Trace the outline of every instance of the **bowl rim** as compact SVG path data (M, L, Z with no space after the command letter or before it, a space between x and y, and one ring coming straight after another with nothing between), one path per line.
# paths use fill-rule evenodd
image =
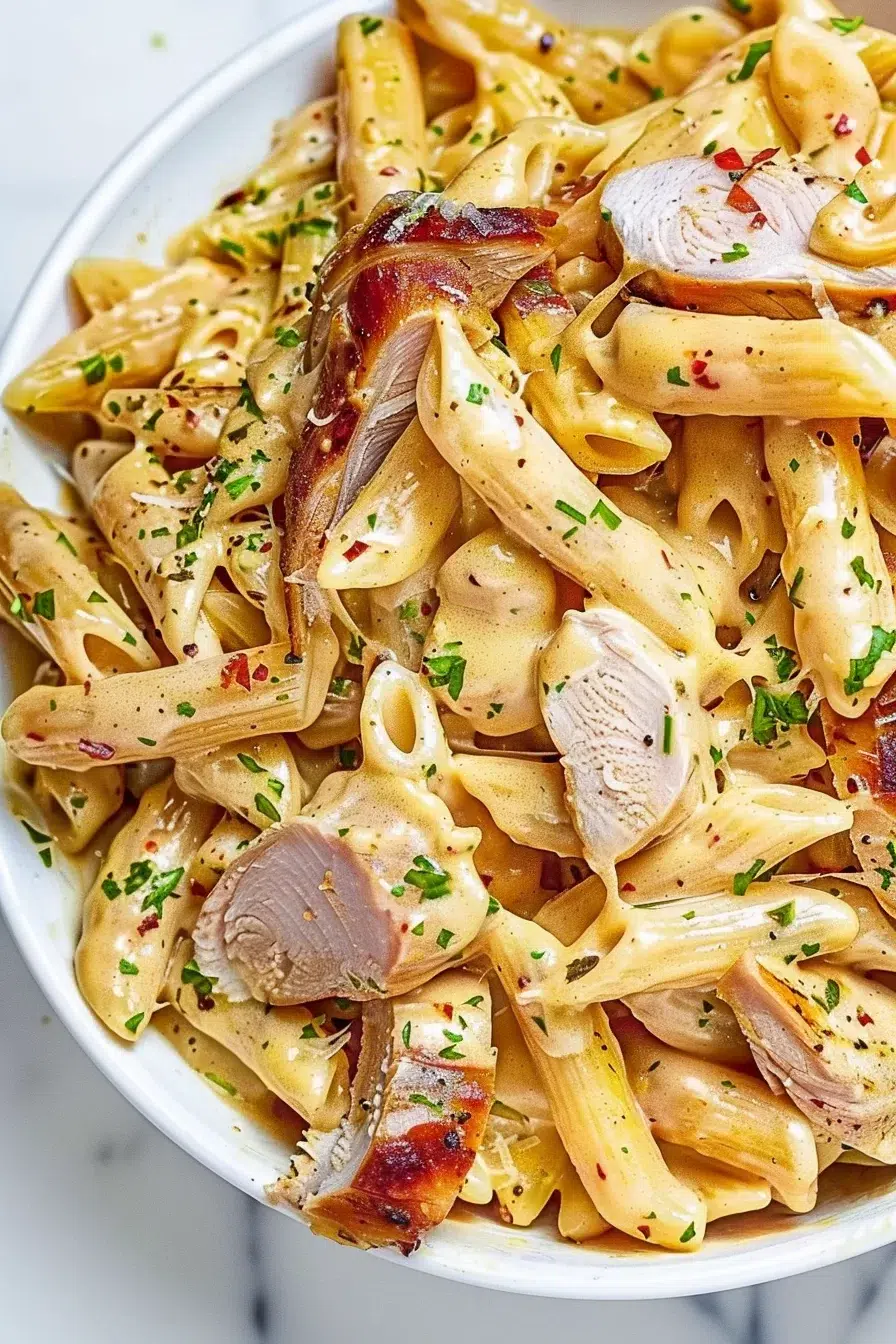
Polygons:
M513 1241L520 1246L494 1255L467 1235L468 1222L447 1224L409 1260L384 1250L374 1254L444 1278L526 1295L593 1300L645 1300L716 1292L763 1283L831 1265L896 1240L896 1195L860 1221L833 1216L785 1237L765 1236L683 1259L674 1255L605 1257L596 1251L565 1246L560 1259L540 1258L525 1250L525 1229L514 1229ZM291 57L358 7L353 0L330 0L279 26L203 78L143 130L93 186L59 231L16 307L0 349L0 387L23 365L52 307L64 291L73 261L85 251L127 194L182 134L254 79ZM235 1160L206 1150L193 1130L179 1121L160 1092L144 1078L121 1070L120 1046L65 984L58 982L46 945L15 895L15 877L8 854L0 850L0 907L27 966L62 1022L92 1062L144 1117L205 1167L268 1207L264 1193ZM373 0L370 9L385 9L385 0Z

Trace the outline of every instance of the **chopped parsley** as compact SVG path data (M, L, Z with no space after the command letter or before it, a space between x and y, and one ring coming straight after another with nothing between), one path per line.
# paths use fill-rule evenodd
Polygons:
M119 972L123 975L132 976L139 974L139 969L136 964L124 958L121 958L118 965Z
M875 580L865 566L863 557L859 555L854 557L850 563L850 567L858 579L861 586L867 586L873 590L875 586Z
M558 374L559 370L562 353L562 346L558 342L551 351L550 359L555 375Z
M132 1034L136 1034L138 1028L143 1021L145 1016L145 1012L139 1012L124 1022L124 1028Z
M764 865L764 859L758 858L750 867L747 871L735 874L733 879L732 888L735 895L741 896L745 894L748 888L759 875Z
M802 600L798 599L795 595L803 581L805 576L804 568L800 566L795 574L793 582L788 592L788 599L795 608L802 610L806 604Z
M722 253L722 262L729 263L743 259L749 255L749 248L744 244L740 242L735 242L732 246L730 250Z
M34 615L50 621L55 620L55 598L53 589L49 589L34 594L32 609Z
M256 808L260 813L271 821L276 823L281 821L281 816L279 812L269 800L262 793L257 793L254 798L254 804Z
M673 385L685 387L689 387L690 383L682 377L680 366L673 366L666 371L667 382Z
M451 700L457 701L463 688L466 668L466 659L452 650L461 646L459 642L444 646L447 652L426 657L424 663L429 684L432 688L446 687Z
M481 405L488 394L489 389L486 385L479 383L471 383L469 387L466 399L469 403Z
M778 682L788 681L797 668L796 652L778 643L775 635L771 635L764 642L768 654L776 668Z
M750 78L754 72L760 60L771 51L772 45L771 39L752 43L749 47L745 59L739 71L734 76L728 75L729 82L741 82Z
M786 927L793 923L796 913L795 901L792 900L774 909L765 912L782 927Z
M195 707L189 702L184 701L179 703L176 708L176 713L180 716L188 718L192 718L196 712Z
M863 689L867 678L871 675L884 653L892 651L896 642L896 630L888 631L879 626L873 626L871 639L868 653L862 658L850 660L850 672L844 680L844 690L847 695L855 695Z
M403 882L420 890L420 900L434 900L448 895L450 890L450 875L433 861L421 854L413 859L413 867L404 875Z
M574 507L565 501L559 499L555 501L555 508L568 517L582 525L586 525L588 521L584 513Z
M867 205L869 201L867 197L855 181L852 181L845 189L845 195L860 204Z
M845 539L851 539L856 530L856 526L844 517L841 528L841 536Z
M368 16L364 16L359 19L359 27L361 32L364 37L368 37L378 30L382 25L382 19Z
M602 498L597 503L591 513L590 518L598 517L611 531L615 531L621 524L621 517L611 510Z
M436 941L440 948L446 950L450 942L455 937L454 932L443 927L437 936ZM462 1039L460 1036L458 1040Z
M809 723L809 712L803 693L796 691L785 694L777 694L764 687L756 687L751 727L753 739L759 745L766 746L777 739L779 725L786 729L792 726Z

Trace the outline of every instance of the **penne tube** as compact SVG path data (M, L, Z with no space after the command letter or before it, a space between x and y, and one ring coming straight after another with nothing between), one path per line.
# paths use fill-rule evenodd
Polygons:
M860 426L856 420L810 422L766 420L765 449L767 467L777 492L789 541L780 563L794 608L794 632L805 672L813 675L819 690L835 711L851 719L862 714L896 668L896 608L890 576L869 511L859 450Z
M310 169L308 174L295 181L271 188L253 188L250 194L232 193L214 210L170 240L167 251L170 260L182 261L190 257L202 256L237 267L244 273L271 266L282 259L288 239L299 232L319 232L332 245L336 238L336 224L327 202L332 200L333 184L325 181L326 170ZM315 193L326 188L326 194L319 200L325 211L318 215Z
M208 749L260 734L295 731L316 719L329 686L333 665L328 644L322 651L311 646L302 658L292 654L289 644L281 643L94 683L88 695L82 687L33 687L13 703L2 722L3 737L12 753L30 762L85 770L98 760L122 763L179 755L200 748Z
M109 819L117 813L124 800L124 772L119 766L100 766L88 771L74 771L41 767L36 770L33 786L33 794L56 841L65 854L76 854L82 852Z
M163 273L161 269L135 259L84 257L77 260L71 268L71 279L79 297L91 315L107 311L129 298L133 292L160 279Z
M272 306L276 288L276 277L270 269L254 270L232 281L213 309L206 313L198 313L186 329L175 359L178 370L167 385L179 387L178 374L183 369L185 382L230 386L242 384L250 354L264 331Z
M303 209L285 226L276 300L268 329L280 345L294 341L292 333L298 322L309 314L320 268L327 254L334 245L339 231L338 211L340 198L338 182L325 182L307 192L300 203Z
M399 13L419 37L465 60L474 59L486 51L511 52L526 59L561 82L579 115L589 122L600 122L647 101L649 95L644 82L624 68L624 44L614 32L560 23L535 5L510 4L507 0L490 0L484 4L455 0L449 7L434 0L400 0Z
M598 1212L594 1203L571 1162L568 1161L560 1182L560 1206L557 1219L558 1231L562 1237L579 1243L596 1239L609 1230L610 1225Z
M238 400L239 391L236 386L180 386L170 388L113 390L103 398L100 414L101 421L110 427L125 429L162 456L175 452L180 457L208 458L215 452L225 419Z
M582 843L572 823L565 800L563 771L560 765L552 762L502 758L494 755L458 755L454 757L454 769L464 788L487 808L495 824L519 845L550 851L564 857L582 858Z
M234 591L215 577L211 581L203 599L202 610L223 651L233 652L267 643L270 638L270 629L262 611L240 593Z
M325 542L316 578L321 587L344 590L379 588L402 582L425 565L447 533L460 506L460 490L455 473L427 437L416 417L397 441L369 482L364 486Z
M645 906L607 905L593 926L566 950L565 963L553 965L537 992L542 1002L571 1007L623 997L649 990L712 985L747 951L771 951L780 956L805 956L804 946L815 945L825 951L845 948L857 934L858 920L853 910L838 898L778 879L744 888L758 875L760 859L748 871L734 877L734 892L694 898L689 896Z
M187 892L186 870L212 826L216 809L207 803L184 798L169 776L145 791L134 816L117 834L85 899L82 930L75 956L75 969L80 991L101 1021L122 1040L133 1041L145 1031L157 1003L178 931L190 931L198 913L198 904Z
M747 416L758 413L802 418L896 415L896 361L877 341L852 327L825 319L781 320L755 316L730 317L675 311L630 303L605 339L595 337L588 349L588 360L611 393L624 398L636 387L640 403L654 411L682 415Z
M803 17L785 13L776 24L769 59L770 90L779 114L796 140L800 153L818 172L852 180L856 170L856 147L870 143L881 111L880 97L857 51L844 46L841 33ZM850 133L844 136L839 119L846 114Z
M175 782L184 794L224 806L231 813L242 818L258 829L289 820L298 814L308 795L285 738L280 733L238 741L223 746L180 756L175 765Z
M33 509L11 488L0 484L0 592L7 598L3 617L29 637L57 663L67 681L81 683L114 674L157 668L159 660L140 628L104 588L100 576L83 562L72 539L75 529L62 518Z
M195 962L192 943L188 937L179 944L161 994L190 1024L235 1054L269 1090L319 1130L334 1130L349 1107L349 1069L344 1045L348 1033L326 1034L323 1020L304 1007L274 1007L252 1000L237 1004L214 992L216 979L204 976Z
M568 173L574 178L605 143L606 137L602 130L568 118L528 117L505 136L489 144L474 156L447 185L444 192L444 198L461 204L469 202L479 207L518 207L550 205L554 185Z
M247 194L268 191L330 168L335 164L337 136L335 96L325 96L301 106L291 115L275 123L270 151L264 160L254 170L244 189Z
M840 873L830 877L813 879L812 885L836 895L852 908L858 919L858 932L853 942L839 952L828 954L826 959L829 965L844 966L863 975L871 971L896 971L896 929L892 920L871 891L857 883L842 879Z
M209 657L220 651L220 645L202 612L202 599L221 556L221 538L213 532L204 533L211 491L196 495L197 476L188 470L172 478L153 452L138 445L110 466L87 501L115 554L119 557L139 590L169 651L180 661L192 657Z
M586 357L593 336L592 326L618 291L618 286L597 295L577 317L544 279L528 278L516 284L501 309L508 348L529 375L523 397L537 420L584 472L636 473L667 457L671 442L650 411L605 390Z
M257 829L239 818L227 815L218 823L196 853L188 871L189 894L201 897L209 894L225 871L248 846L258 833Z
M665 1144L675 1144L768 1182L774 1197L796 1212L810 1211L816 1202L818 1163L814 1138L809 1124L787 1099L773 1095L763 1081L704 1059L696 1059L657 1041L632 1023L619 1036L633 1091L656 1138Z
M407 190L425 190L426 144L424 112L419 68L410 31L394 18L351 15L340 22L337 41L339 150L338 155L338 177L348 195L351 221L361 221L384 196Z
M739 586L756 570L769 550L780 555L786 540L775 495L764 470L762 420L731 418L722 422L715 416L692 416L683 420L679 450L683 479L677 496L676 519L679 528L688 535L704 538L713 546L731 555L735 579ZM730 605L740 612L739 593Z
M163 273L159 278L135 290L115 306L98 314L63 338L12 381L4 391L4 404L11 410L23 412L94 412L109 388L150 384L170 369L185 327L198 311L214 306L228 280L227 272L203 260L195 260Z
M629 1010L654 1037L679 1050L723 1064L751 1068L752 1055L732 1010L711 990L704 988L685 989L676 988L629 995L624 1001Z
M660 1143L660 1150L671 1172L681 1181L696 1191L706 1204L708 1222L767 1207L773 1197L769 1181L674 1144Z
M731 786L717 797L693 811L676 830L617 866L621 895L633 902L661 899L686 891L690 897L709 894L751 867L761 855L763 869L770 870L809 845L850 829L853 813L849 805L818 791L785 784L749 784Z
M583 1184L602 1218L633 1237L677 1250L695 1250L702 1241L705 1228L704 1201L670 1174L631 1091L622 1057L603 1010L594 1006L580 1013L581 1049L561 1057L549 1056L542 1047L545 1036L537 1021L517 1006L520 978L528 979L534 964L524 922L501 910L488 920L483 936L485 946L509 999L549 1100L555 1126ZM530 926L543 939L544 933Z
M469 719L477 732L489 735L508 735L532 729L541 723L537 686L538 659L544 644L556 629L556 595L552 568L535 551L502 528L488 528L457 549L440 569L436 581L438 606L424 649L422 670L441 706Z
M719 656L710 615L701 602L696 578L651 529L619 514L528 413L521 401L495 384L468 344L455 313L443 309L418 382L418 409L424 430L452 467L495 510L502 522L542 554L553 567L632 615L673 647L704 652L710 660ZM683 600L682 592L691 593L692 601ZM650 579L638 577L642 566Z
M713 56L743 36L743 28L735 17L706 7L696 6L671 10L633 38L628 51L628 68L636 78L640 77L667 96L672 97L687 88Z

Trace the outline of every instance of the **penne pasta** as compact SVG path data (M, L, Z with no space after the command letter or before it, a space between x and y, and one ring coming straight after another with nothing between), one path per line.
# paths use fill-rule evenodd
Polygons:
M85 899L82 931L75 958L75 969L82 994L101 1021L122 1040L134 1041L146 1030L156 1006L178 932L189 932L198 912L198 904L188 893L186 873L194 854L211 830L215 814L214 805L184 798L169 776L145 791L134 816L117 834Z

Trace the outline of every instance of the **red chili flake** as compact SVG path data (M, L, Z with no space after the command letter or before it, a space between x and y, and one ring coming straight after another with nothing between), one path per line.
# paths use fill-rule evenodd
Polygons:
M37 733L32 731L27 733L27 738L32 741L41 742L45 741L44 735Z
M601 1180L607 1180L606 1174L599 1162L596 1165L597 1174Z
M352 561L366 552L369 548L369 544L357 539L342 555L349 561Z
M159 927L159 917L156 912L152 912L137 926L137 933L143 937L146 933Z
M709 376L705 374L698 376L695 380L697 385L707 390L718 390L720 384L711 380Z
M245 652L240 652L231 657L221 670L220 679L222 688L227 689L235 683L247 691L251 690L248 659Z
M857 1021L863 1026L875 1023L874 1019L868 1014L864 1010L860 1010L857 1014Z
M185 415L186 422L189 427L194 429L200 424L199 417L194 410L188 408Z
M267 553L272 550L273 546L273 542L267 540L259 549L259 553Z
M520 975L517 980L518 989L523 990L528 987L531 982L530 978L524 975Z
M626 882L621 886L621 891L629 892L633 892L637 890L636 885L630 882Z
M770 147L756 153L751 159L750 166L755 167L775 157L780 150L780 147Z
M380 176L389 177L397 175L399 170L394 166L388 166L378 172Z
M856 122L854 118L850 118L845 112L839 118L833 128L834 134L840 137L844 137L853 133L856 128Z
M454 1010L453 1004L447 1002L442 1005L442 1010L444 1014L449 1020L453 1020Z
M757 231L763 228L768 221L766 216L761 211L753 217L753 218L750 222L749 228Z
M166 399L169 408L178 408L181 404L177 398L169 394L168 394Z
M645 1224L643 1225L638 1225L637 1229L646 1240L650 1239L651 1231L649 1225Z
M193 658L197 656L199 649L198 644L194 643L190 643L183 646L184 655L189 658Z
M726 203L737 211L747 214L759 211L759 205L753 196L738 183L731 188L726 199Z
M820 1109L823 1109L825 1104L821 1099L811 1098L811 1103Z
M738 170L744 170L746 165L739 152L733 148L728 148L718 153L713 156L715 164L720 168L727 171Z
M871 156L865 147L863 146L855 153L855 158L862 166L866 166L872 162Z
M482 883L487 890L489 888L494 879L492 874L482 873L479 875Z
M93 759L102 760L109 760L115 753L115 748L109 744L96 742L81 738L78 744L78 750L87 755Z
M431 605L427 602L422 602L420 609L422 615L427 616L432 614L433 609Z
M204 898L207 894L206 888L199 882L195 879L190 880L189 888L190 894L195 897Z
M263 682L267 680L269 675L269 668L264 664L259 664L252 674L252 678L254 681Z
M704 373L707 367L707 364L705 360L696 359L692 361L691 370L692 374L696 377Z
M90 679L86 679L83 685L85 696L89 695L91 691L91 683Z
M155 852L158 848L158 843L151 839L146 841L144 845L144 849L149 852Z

